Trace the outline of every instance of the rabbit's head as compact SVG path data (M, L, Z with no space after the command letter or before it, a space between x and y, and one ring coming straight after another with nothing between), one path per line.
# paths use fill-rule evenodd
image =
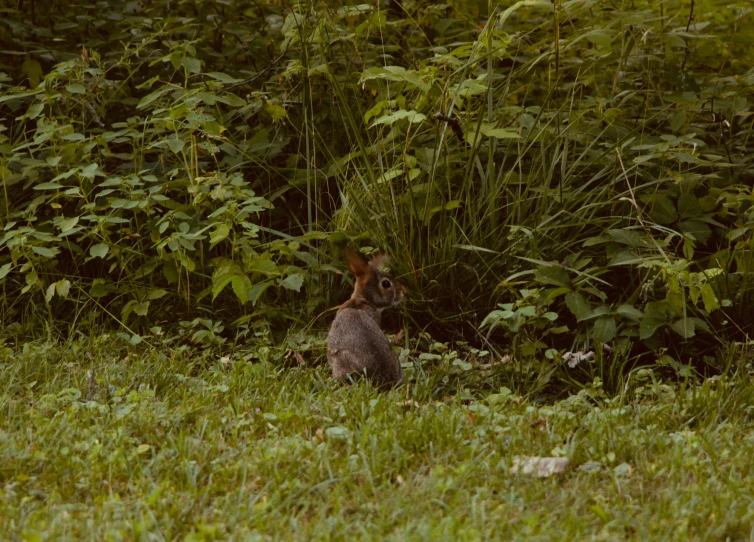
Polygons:
M344 253L349 269L356 279L354 291L351 299L358 300L364 300L378 310L395 306L402 301L406 288L387 274L384 269L390 259L384 255L377 256L367 263L360 254L346 247Z

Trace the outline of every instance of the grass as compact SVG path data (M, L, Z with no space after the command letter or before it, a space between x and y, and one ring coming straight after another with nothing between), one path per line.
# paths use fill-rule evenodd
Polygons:
M365 540L594 539L742 540L754 537L754 423L754 386L744 377L708 380L693 386L661 383L652 372L635 372L624 394L608 399L597 384L560 402L538 402L506 393L477 393L471 388L436 398L426 372L416 371L412 389L380 394L365 383L343 388L330 381L325 367L292 369L180 351L130 351L105 338L66 344L32 343L0 351L0 538L8 540L273 540L361 539ZM516 455L562 455L572 460L566 474L546 479L511 475L508 468ZM435 383L442 382L442 367L436 368Z

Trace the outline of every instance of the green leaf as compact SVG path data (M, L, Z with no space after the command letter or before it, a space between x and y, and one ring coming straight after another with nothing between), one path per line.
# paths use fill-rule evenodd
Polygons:
M53 283L51 284L50 284L46 290L45 295L45 299L48 304L50 301L53 297L55 293L55 284Z
M250 300L254 306L262 294L267 288L273 284L272 280L267 280L269 281L262 282L255 285L252 289L250 295Z
M516 139L520 138L520 135L513 131L508 130L501 128L495 129L484 131L484 135L488 137L494 137L502 139Z
M693 193L685 193L680 196L678 200L678 211L682 218L692 218L697 217L703 214L703 211L700 205L699 200Z
M183 149L185 145L185 141L181 139L175 138L171 138L167 140L168 146L172 152L177 154Z
M380 117L373 122L371 126L373 127L377 125L390 125L401 120L407 120L411 123L418 123L423 121L426 119L426 115L413 110L408 111L404 110L400 110L393 113Z
M657 193L653 199L650 214L653 220L659 224L664 225L670 224L676 220L676 211L675 206L671 199L664 195Z
M69 292L71 284L69 280L65 279L55 283L55 287L58 295L64 298L68 297Z
M28 109L27 114L29 119L35 119L41 114L44 109L44 103L35 103Z
M100 297L107 295L108 291L104 279L95 279L92 284L90 291L90 295L95 298Z
M670 123L670 127L672 131L677 132L686 124L687 120L687 116L686 111L681 109L675 112L671 117Z
M620 229L612 229L607 232L613 240L619 243L631 246L632 247L638 247L640 240L640 234L634 230Z
M92 246L89 251L92 258L105 258L109 251L109 245L104 243L100 243Z
M656 313L645 313L641 319L640 324L640 340L646 340L653 336L658 329L668 323L665 317Z
M560 265L549 265L538 268L535 274L535 277L537 281L543 284L548 284L565 287L570 287L571 283L568 271Z
M280 285L287 289L299 292L304 281L303 275L299 273L289 275L284 279L279 279L278 281Z
M250 279L245 275L236 275L231 278L231 282L233 290L240 302L244 304L248 302L250 298L252 287Z
M225 275L221 277L214 280L212 287L213 300L217 298L217 297L232 280L235 275L229 274L231 275Z
M240 82L242 80L233 77L227 74L220 72L209 72L204 74L216 80L222 81L220 82L231 84Z
M74 228L78 223L80 217L71 217L73 218L64 219L60 220L57 225L62 233L68 232Z
M2 279L6 277L9 273L12 267L12 262L9 262L0 267L0 279Z
M223 240L227 238L230 232L230 228L229 224L225 223L221 223L216 226L216 228L210 235L210 248L212 248L216 245Z
M192 57L184 57L181 62L181 65L190 73L201 73L201 64L200 60Z
M612 40L613 35L604 30L595 30L590 32L586 36L587 40L597 45L602 48L610 48Z
M43 70L41 64L29 55L23 63L21 67L21 73L26 76L29 80L31 88L36 88L39 84L43 76Z
M287 112L285 108L272 102L268 101L265 107L266 112L272 117L273 124L278 122L287 116Z
M25 281L27 286L33 286L37 283L38 277L37 272L32 270L25 275Z
M617 330L616 321L611 317L601 317L596 320L592 329L592 337L597 341L603 343L609 342L615 337Z
M416 87L425 92L429 91L430 85L421 78L416 71L410 70L397 66L386 66L382 67L373 67L368 69L363 72L359 80L359 85L367 81L373 79L382 79L399 82L405 82L412 86Z
M689 339L695 335L695 324L693 319L688 317L684 317L686 318L681 318L672 324L671 327L673 330L685 339Z
M135 301L133 304L133 312L140 316L147 316L150 303L147 299L144 301Z
M569 292L565 297L566 305L574 316L580 321L588 317L592 311L591 305L581 293L575 292Z
M147 299L152 300L160 299L160 298L164 297L167 293L167 291L163 289L155 289L148 292Z
M73 83L75 84L70 84L65 87L67 91L73 94L85 94L87 93L87 89L82 85L78 83Z
M193 272L195 270L196 266L195 262L187 255L183 252L174 252L175 256L183 267L187 269L189 272Z
M278 270L278 266L267 256L266 257L262 257L256 260L249 266L248 270L249 272L265 274L267 276L280 274Z
M514 312L510 310L494 310L489 313L481 323L480 328L483 328L487 326L491 326L491 329L497 326L501 321L509 318L513 316Z
M148 105L158 99L164 94L175 90L175 87L169 86L166 85L153 92L141 99L138 105L137 104L137 109L144 109Z
M163 265L163 274L167 280L168 284L173 284L178 281L179 276L177 268L174 261L170 260Z
M643 315L642 311L636 308L632 305L620 305L616 311L619 315L629 319L637 321L641 319Z
M53 258L59 253L59 249L55 247L51 248L36 246L32 246L32 251L41 256L48 258Z
M54 190L62 188L64 188L64 186L57 183L51 182L47 182L49 183L42 183L33 187L34 190Z
M703 283L700 287L702 299L705 309L709 313L717 309L720 305L718 300L711 285L707 283Z

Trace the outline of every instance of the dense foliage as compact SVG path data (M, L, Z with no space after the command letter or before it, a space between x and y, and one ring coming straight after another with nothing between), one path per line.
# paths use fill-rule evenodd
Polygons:
M323 312L343 299L336 245L347 240L389 251L411 292L406 308L409 336L422 329L441 339L462 339L497 350L506 348L525 371L560 363L562 352L611 343L622 356L659 351L662 361L681 371L687 363L711 363L717 346L752 335L754 127L754 15L748 1L694 0L532 0L489 3L376 2L369 4L255 2L203 0L137 2L52 0L19 2L2 9L0 173L0 275L3 279L2 322L16 322L15 332L31 332L45 321L50 331L90 330L104 322L116 325L133 344L182 320L196 342L212 342L324 326Z

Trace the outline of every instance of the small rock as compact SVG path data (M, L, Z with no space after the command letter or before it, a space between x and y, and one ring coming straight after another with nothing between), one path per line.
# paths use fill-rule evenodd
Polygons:
M563 473L569 465L569 460L566 458L552 457L524 456L514 457L512 468L510 468L510 473L515 474L534 475L540 478L544 478Z

